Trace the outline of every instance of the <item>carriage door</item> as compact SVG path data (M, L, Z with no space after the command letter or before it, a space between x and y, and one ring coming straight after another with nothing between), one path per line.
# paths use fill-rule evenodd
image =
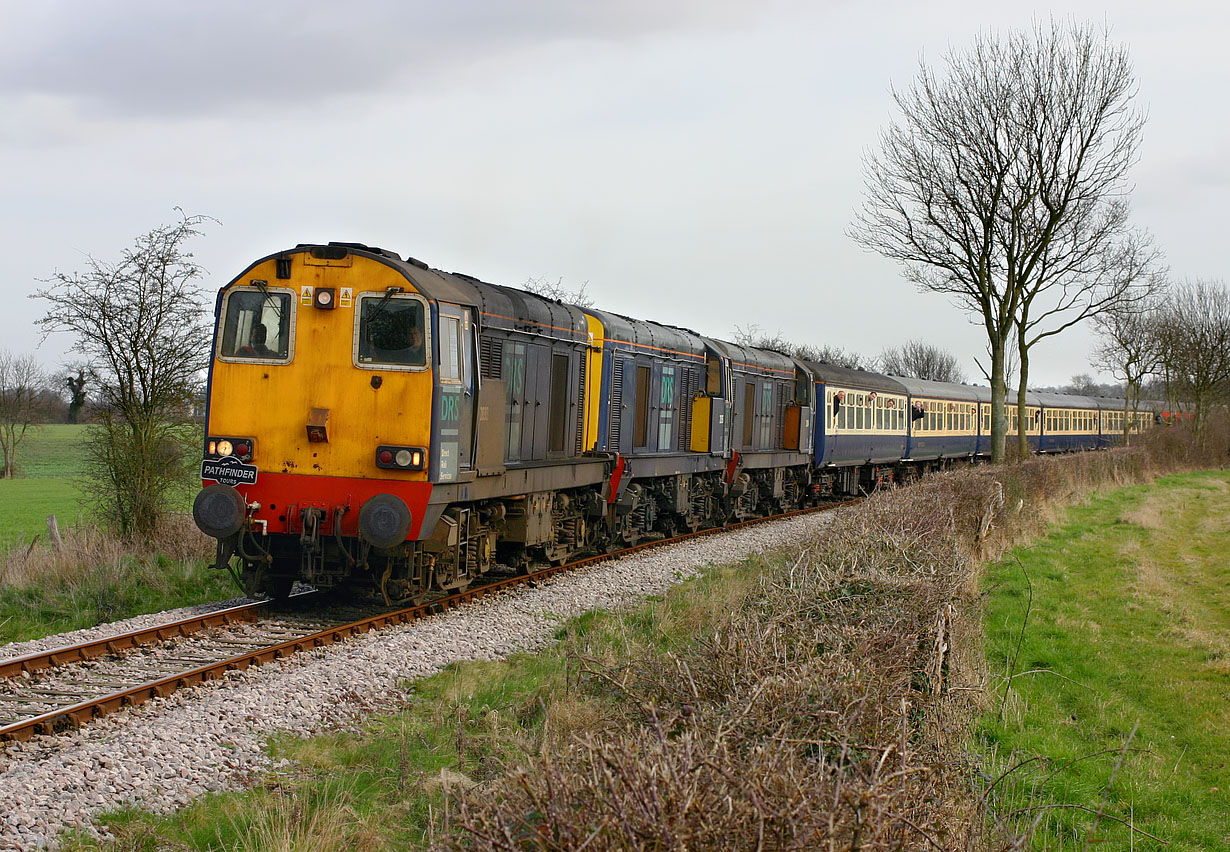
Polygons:
M470 308L439 302L439 363L437 372L440 390L438 411L440 459L440 481L452 481L458 473L472 469L473 453L476 379L474 338L475 329Z

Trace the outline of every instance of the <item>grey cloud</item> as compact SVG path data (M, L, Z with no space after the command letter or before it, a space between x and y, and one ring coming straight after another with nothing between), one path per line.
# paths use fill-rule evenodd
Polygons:
M54 1L10 6L0 14L5 30L22 36L8 41L0 63L0 92L12 96L49 96L69 99L98 114L174 115L207 113L227 108L378 92L390 86L447 86L451 74L475 62L565 39L624 40L683 28L704 29L732 27L758 14L752 3L696 0L668 3L643 0L616 3L534 0L513 3L496 0L455 0L448 2L369 0L344 4L312 0L251 3L232 0L199 4L144 0L85 3Z

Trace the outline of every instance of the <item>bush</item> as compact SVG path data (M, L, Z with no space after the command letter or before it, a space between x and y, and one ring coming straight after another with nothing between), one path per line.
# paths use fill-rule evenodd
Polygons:
M979 708L986 682L977 573L982 562L1043 531L1054 510L1097 488L1143 482L1160 470L1224 464L1230 430L1222 426L1196 437L1180 427L1155 430L1132 448L964 469L938 474L909 487L883 492L840 514L821 540L780 560L726 617L700 627L693 645L663 654L649 649L620 664L583 660L593 691L617 690L624 713L607 725L547 741L538 758L461 796L460 832L447 837L440 848L482 850L811 848L1008 847L1020 840L980 809L981 780L967 746L967 721Z

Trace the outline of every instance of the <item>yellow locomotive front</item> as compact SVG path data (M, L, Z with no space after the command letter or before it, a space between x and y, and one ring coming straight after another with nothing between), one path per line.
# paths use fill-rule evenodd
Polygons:
M388 594L390 583L415 584L412 542L421 536L431 489L434 376L432 301L416 287L399 258L373 250L334 244L302 247L260 260L224 288L218 298L208 396L201 492L193 508L200 529L218 539L218 567L228 566L236 555L242 560L246 590L284 596L296 578L324 588L365 579Z

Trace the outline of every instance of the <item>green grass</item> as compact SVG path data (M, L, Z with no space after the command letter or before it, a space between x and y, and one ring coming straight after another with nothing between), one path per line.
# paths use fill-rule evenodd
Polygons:
M161 555L126 556L118 561L85 565L66 575L49 575L44 582L19 585L0 584L0 643L29 640L145 613L234 597L239 593L228 573L207 568L203 560L177 561Z
M76 523L84 512L78 478L84 454L83 445L88 427L84 425L53 424L33 428L18 446L17 475L14 479L0 479L0 553L11 547L27 547L36 534L45 541L47 536L46 516L54 514L61 525Z
M0 480L0 553L10 547L27 547L37 534L43 542L47 540L47 516L55 514L60 525L77 523L82 510L81 493L78 485L73 480L58 478Z
M37 427L29 432L18 447L17 476L23 479L40 479L60 477L72 478L79 475L84 455L84 445L89 425L49 424Z
M79 479L89 425L46 425L28 433L19 448L17 478L0 480L0 570L0 642L22 641L139 614L233 596L238 592L227 573L207 570L204 559L182 561L151 553L136 554L132 547L97 532L74 536L69 533L89 514ZM55 514L66 543L66 552L57 556L48 549L47 516ZM193 496L185 489L187 504L176 509L187 508ZM29 550L37 536L37 549Z
M988 571L987 656L999 706L981 722L978 734L1000 772L1019 762L1029 761L1002 781L994 793L1000 814L1018 811L1018 829L1039 818L1034 848L1081 849L1103 842L1110 848L1190 850L1230 850L1230 538L1230 473L1216 472L1164 477L1153 487L1133 487L1091 498L1087 504L1071 508L1041 543L1017 550ZM1166 846L1138 832L1129 842L1129 829L1109 817L1127 821L1170 844ZM1005 675L1014 675L1005 693Z

